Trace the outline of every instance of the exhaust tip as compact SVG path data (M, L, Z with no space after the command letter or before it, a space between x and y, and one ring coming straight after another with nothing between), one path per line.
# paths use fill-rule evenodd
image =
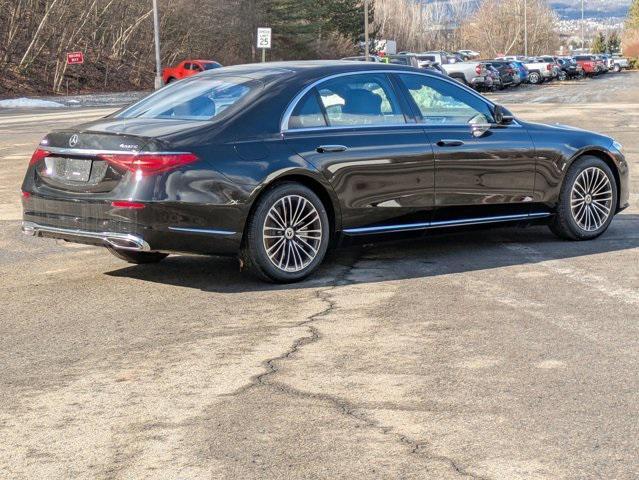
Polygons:
M106 237L105 240L108 244L115 248L124 250L137 251L147 251L150 249L147 243L143 239L132 236L120 237Z
M35 236L37 232L35 225L32 224L28 222L23 222L22 227L22 232L26 235L31 236Z

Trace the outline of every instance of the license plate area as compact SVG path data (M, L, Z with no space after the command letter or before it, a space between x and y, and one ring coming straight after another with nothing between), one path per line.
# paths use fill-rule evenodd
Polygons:
M45 159L46 169L46 175L54 179L73 182L82 183L88 182L91 176L92 164L92 160L88 159L80 159L57 157L48 157Z

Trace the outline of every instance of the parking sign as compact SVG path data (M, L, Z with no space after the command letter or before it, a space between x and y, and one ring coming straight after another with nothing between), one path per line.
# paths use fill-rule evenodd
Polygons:
M271 36L272 32L271 28L258 28L257 33L257 47L261 49L271 49Z

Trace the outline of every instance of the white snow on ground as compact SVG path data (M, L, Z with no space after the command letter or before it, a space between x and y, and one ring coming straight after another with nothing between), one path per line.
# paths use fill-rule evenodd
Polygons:
M58 108L66 106L57 102L45 100L35 99L31 99L23 97L21 98L4 100L0 100L0 108Z

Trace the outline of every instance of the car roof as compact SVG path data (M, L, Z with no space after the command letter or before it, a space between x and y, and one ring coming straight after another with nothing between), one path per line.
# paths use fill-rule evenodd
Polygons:
M436 75L442 74L405 65L391 64L376 62L357 62L345 60L312 60L308 61L291 61L248 64L230 66L204 72L199 75L230 75L246 77L263 81L264 83L277 82L284 79L297 78L307 80L320 79L327 76L336 75L344 73L354 73L368 71L408 71Z

